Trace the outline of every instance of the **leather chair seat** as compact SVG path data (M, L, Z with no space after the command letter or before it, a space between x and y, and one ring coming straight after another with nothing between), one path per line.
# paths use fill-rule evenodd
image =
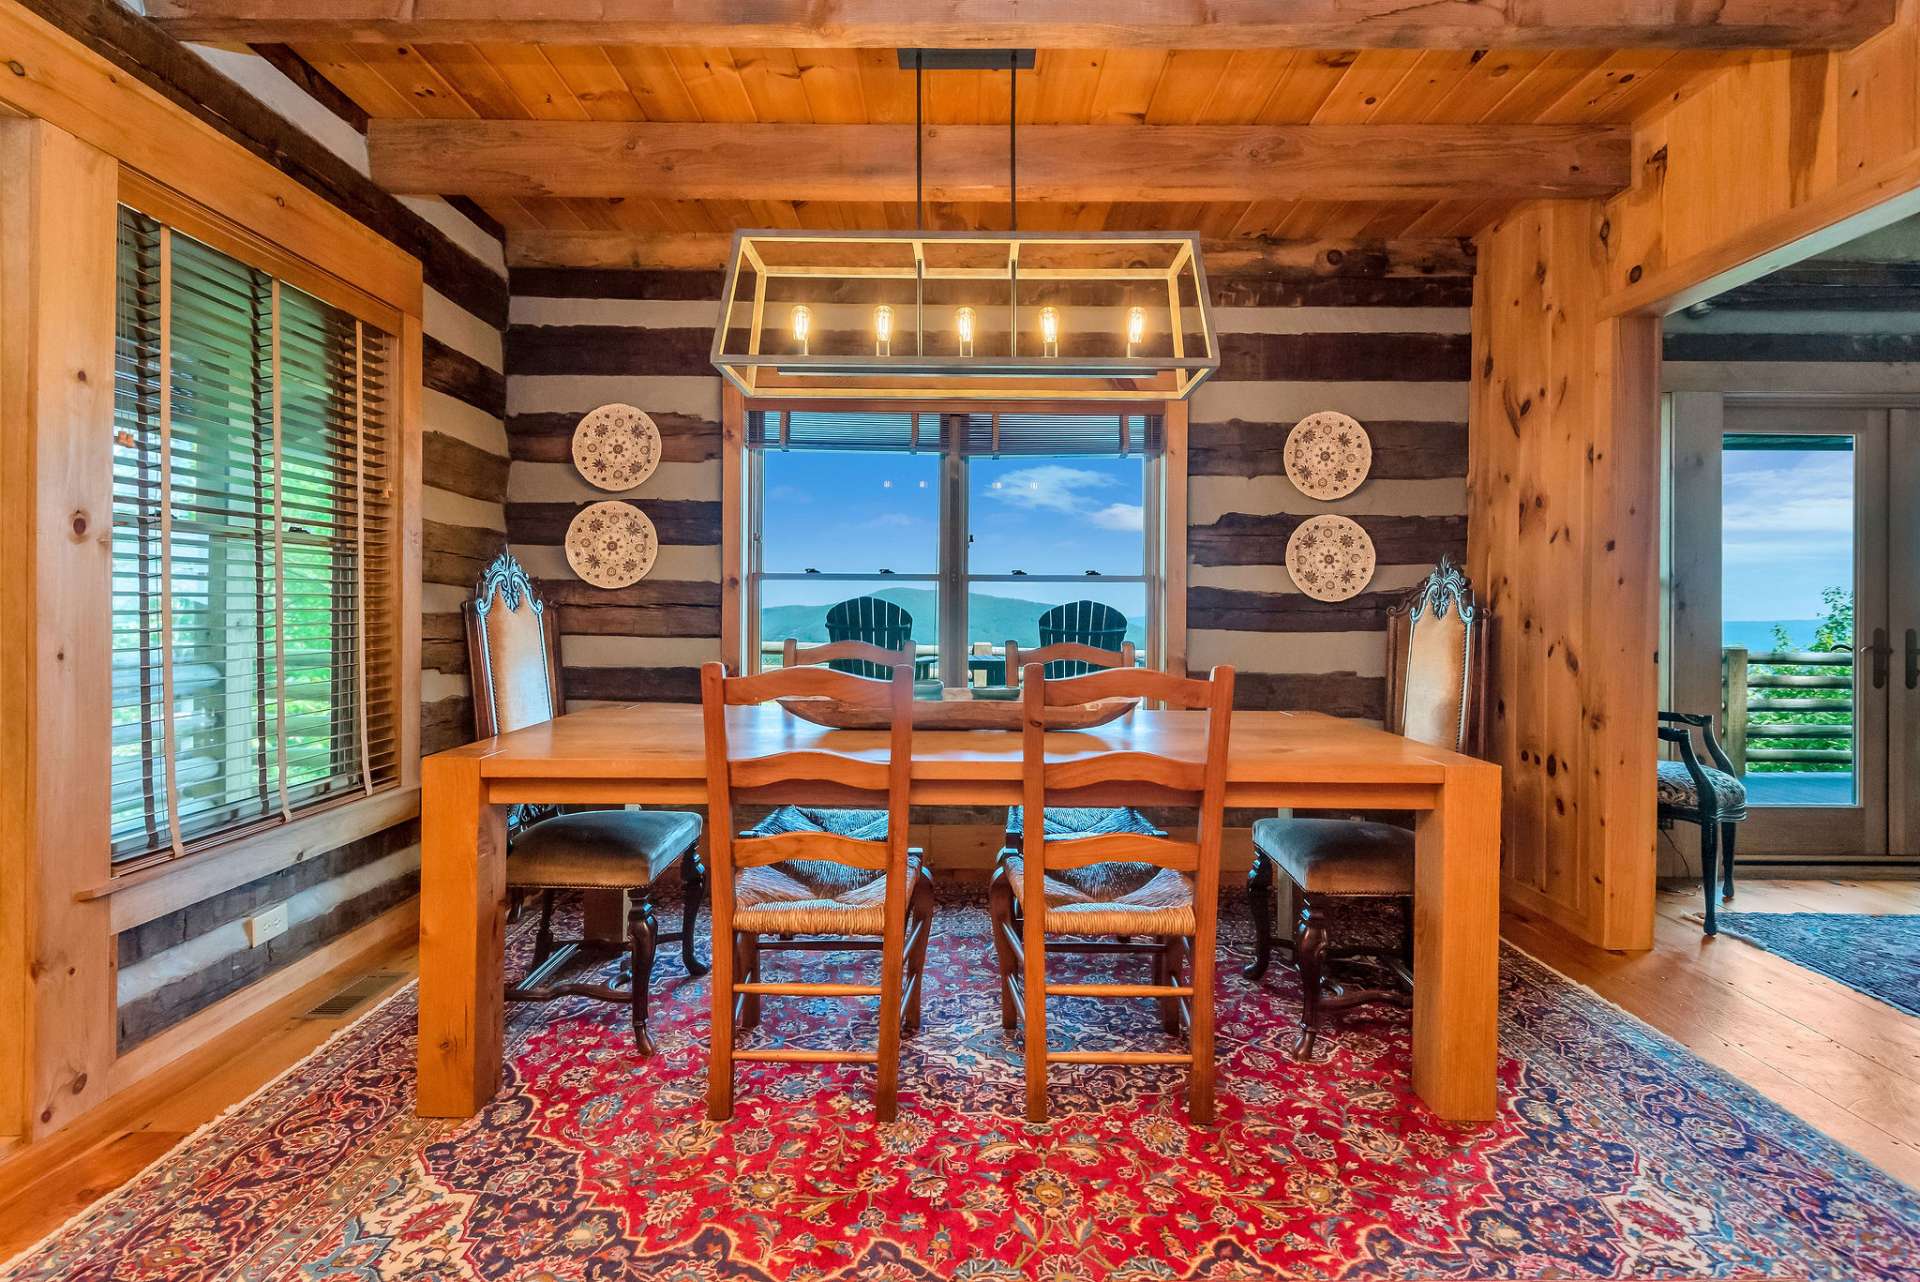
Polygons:
M687 812L612 810L560 815L540 822L520 832L511 844L506 871L508 884L517 887L599 889L634 888L651 884L685 855L699 837L702 821L698 814Z
M1414 893L1414 834L1409 830L1376 822L1307 818L1257 820L1252 831L1253 844L1298 886L1308 893L1369 896L1402 896Z

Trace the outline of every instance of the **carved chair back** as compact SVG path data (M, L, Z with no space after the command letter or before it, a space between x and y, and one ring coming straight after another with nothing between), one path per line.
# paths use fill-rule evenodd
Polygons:
M1474 755L1483 755L1490 619L1477 607L1471 583L1445 556L1427 579L1403 602L1389 610L1388 729L1420 741Z
M512 552L503 550L484 570L465 611L476 732L482 739L553 719L564 707L558 662L558 619Z

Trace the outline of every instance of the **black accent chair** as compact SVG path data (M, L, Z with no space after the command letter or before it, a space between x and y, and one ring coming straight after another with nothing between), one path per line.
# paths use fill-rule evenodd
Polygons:
M1658 713L1658 740L1679 748L1679 760L1661 760L1657 766L1658 823L1668 829L1677 821L1698 824L1701 835L1701 874L1705 897L1704 931L1709 937L1717 934L1716 881L1722 903L1734 899L1734 870L1737 823L1747 817L1747 790L1717 738L1710 715L1662 711ZM1703 740L1714 765L1703 765L1693 741L1696 729Z

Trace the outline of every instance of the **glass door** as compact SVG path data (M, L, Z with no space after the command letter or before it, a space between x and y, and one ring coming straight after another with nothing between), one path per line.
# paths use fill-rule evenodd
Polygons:
M1690 393L1674 398L1673 707L1716 713L1723 744L1747 787L1750 815L1737 834L1740 860L1876 860L1905 852L1912 840L1907 787L1889 789L1895 770L1909 770L1905 676L1891 618L1897 577L1914 573L1909 549L1894 549L1889 520L1896 482L1891 433L1894 412L1885 408L1772 402Z

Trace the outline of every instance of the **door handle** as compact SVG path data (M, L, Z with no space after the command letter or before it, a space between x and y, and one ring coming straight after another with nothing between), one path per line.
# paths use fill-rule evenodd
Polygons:
M1872 684L1875 689L1884 689L1888 680L1892 648L1885 628L1876 628L1873 633L1873 642L1868 649L1872 659Z
M1920 630L1910 628L1905 631L1905 686L1909 691L1920 687Z

